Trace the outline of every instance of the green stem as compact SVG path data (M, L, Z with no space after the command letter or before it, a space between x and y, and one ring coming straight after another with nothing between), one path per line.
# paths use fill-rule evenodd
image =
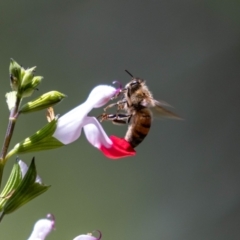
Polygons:
M0 187L1 185L2 177L4 168L6 161L6 159L5 159L10 143L13 133L18 115L18 110L21 100L21 98L17 97L16 103L14 108L10 111L9 121L3 145L0 158Z

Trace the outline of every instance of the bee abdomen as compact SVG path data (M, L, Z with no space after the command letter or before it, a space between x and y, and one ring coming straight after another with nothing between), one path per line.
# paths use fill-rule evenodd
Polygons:
M132 119L131 124L130 124L127 132L125 138L131 145L134 148L140 144L147 135L150 129L151 125L151 115L149 114L138 114L132 117Z

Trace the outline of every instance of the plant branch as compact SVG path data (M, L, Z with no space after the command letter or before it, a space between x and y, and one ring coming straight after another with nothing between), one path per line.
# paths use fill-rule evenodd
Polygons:
M1 187L1 183L3 172L4 166L6 161L5 159L10 143L13 133L18 115L18 110L21 100L21 98L19 97L17 97L15 106L14 107L10 112L8 127L7 128L5 137L4 142L2 148L0 160L0 185Z

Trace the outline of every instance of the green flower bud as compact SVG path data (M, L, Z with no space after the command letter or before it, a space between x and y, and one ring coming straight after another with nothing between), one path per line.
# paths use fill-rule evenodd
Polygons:
M15 91L11 91L13 92L6 93L6 96L5 94L7 104L10 111L12 110L12 107L13 109L16 103L17 96L17 92Z
M17 96L20 98L27 97L31 96L33 92L40 83L42 81L43 77L39 76L34 76L34 74L36 67L28 68L30 69L25 69L12 59L10 61L10 67L9 69L10 73L10 77L12 90L17 91Z
M14 146L14 148L9 152L5 158L6 160L14 154L26 153L30 152L46 150L52 149L63 146L65 145L52 136L54 133L57 126L57 118L56 118L53 120L38 131L33 135L31 137L27 138Z
M35 72L36 67L36 66L29 69L25 70L25 72L22 78L21 84L21 88L24 88L24 86L31 82L34 76L34 72Z
M14 211L34 198L45 192L50 186L43 185L38 179L37 177L37 173L34 158L33 159L25 175L13 193L5 203L2 208L1 213L1 218L6 214L8 214Z
M66 97L67 96L57 91L52 91L44 94L38 98L32 101L27 103L28 104L23 105L19 112L22 113L27 113L37 111L44 109L45 109L54 105L61 101L62 99Z
M22 67L13 59L10 59L10 65L9 69L10 77L10 83L12 90L17 91L19 86L21 82L21 71Z
M31 96L34 91L41 82L43 78L44 77L39 76L35 76L34 78L33 76L33 79L21 88L21 92L22 92L21 96L23 97L27 97Z
M21 69L21 74L20 72L21 76L20 74L20 79L24 79L23 78L25 74L25 70L22 66Z

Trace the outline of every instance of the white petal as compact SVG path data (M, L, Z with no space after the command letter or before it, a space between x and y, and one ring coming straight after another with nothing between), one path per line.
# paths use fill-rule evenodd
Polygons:
M97 238L90 235L80 235L76 237L72 240L97 240Z
M88 113L94 108L100 107L104 105L116 94L118 90L110 86L105 85L101 85L94 88L89 95L88 99L82 104L64 115L58 119L57 126L57 127L53 135L53 137L54 137L64 144L68 144L73 142L79 138L81 134L81 130L84 124L85 126L85 119Z
M28 167L26 163L21 160L19 160L18 163L20 167L22 176L22 179L26 174L27 172L29 167ZM38 174L35 181L36 182L42 184L42 180Z
M107 148L109 148L112 144L112 142L107 135L100 124L95 117L86 117L85 120L84 131L87 139L94 147L99 148L103 145Z
M21 171L22 178L23 178L28 170L28 167L26 163L21 160L19 160L18 163L20 167Z
M54 222L53 220L45 219L41 219L35 223L33 231L31 235L28 239L29 240L44 240L49 233L54 229Z
M87 100L87 101L92 104L93 108L98 108L104 106L118 91L118 90L111 86L104 85L100 85L96 87L91 91Z
M53 135L53 137L54 137L64 144L68 144L74 141L79 138L81 134L82 124L83 120L91 109L92 108L89 109L86 103L84 103L79 106L75 108L58 119L57 123L57 127Z
M35 182L41 184L42 184L42 180L40 176L38 174L35 181Z

